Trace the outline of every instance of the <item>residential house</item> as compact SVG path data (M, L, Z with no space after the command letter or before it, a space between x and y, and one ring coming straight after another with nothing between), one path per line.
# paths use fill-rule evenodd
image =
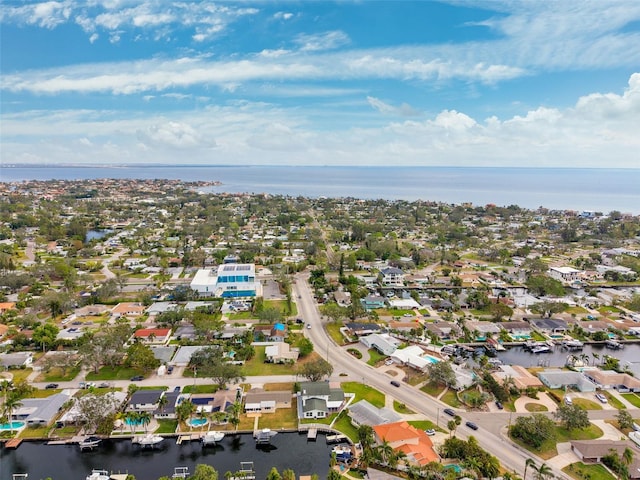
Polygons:
M351 296L349 292L340 291L336 291L334 294L334 298L337 304L342 307L347 307L352 304L351 303Z
M575 269L571 267L550 267L548 271L549 276L564 283L573 283L580 280L581 278L582 271Z
M77 423L80 419L80 407L78 398L74 398L72 407L62 414L56 421L68 425ZM116 392L108 392L102 396L99 396L106 402L109 397L111 401L108 402L110 406L109 411L113 413L119 411L122 405L128 396L126 392L114 391ZM98 397L97 395L89 393L81 398L93 397L94 399Z
M620 457L628 447L633 453L633 459L631 464L627 466L628 473L630 479L636 479L640 478L640 452L632 442L625 440L588 440L578 441L574 440L570 442L572 450L581 461L587 464L594 463L601 463L603 457L609 455L613 452Z
M531 335L532 330L531 326L528 322L524 321L508 321L506 322L501 322L499 325L501 328L508 332L511 337L516 339L529 338Z
M384 407L379 408L374 406L366 400L361 400L352 405L347 409L347 413L352 423L356 428L365 425L371 426L402 421L402 417L392 409Z
M428 323L424 324L424 329L429 332L436 336L440 341L444 342L455 339L462 334L460 327L456 323L443 321L438 321L434 323Z
M587 320L585 321L581 321L576 323L577 325L590 334L598 332L608 332L610 326L607 322L603 321L595 320Z
M111 310L112 316L119 317L135 317L143 315L145 313L146 307L140 303L130 302L124 302L118 304Z
M158 389L154 389L152 390L136 390L131 396L128 403L127 410L141 412L143 411L152 412L158 409L160 397L164 394L164 390Z
M368 335L380 332L381 328L378 324L372 323L364 323L350 322L345 325L348 334L352 336L359 336Z
M15 309L15 302L0 302L0 314L3 314L11 310Z
M374 434L376 442L380 444L388 442L392 449L402 451L406 456L407 463L422 466L432 462L437 462L440 460L438 455L434 449L433 444L429 436L421 429L416 428L404 421L389 423L373 426Z
M539 388L543 386L543 384L539 378L535 376L522 366L516 365L500 365L497 371L491 373L492 376L498 383L503 384L506 379L511 379L516 387L519 389L525 389L529 387Z
M164 400L162 401L158 400L158 407L153 413L154 418L159 419L177 419L176 408L178 404L178 399L181 395L180 391L174 391L165 392L163 396Z
M180 346L177 351L173 359L169 364L180 367L186 367L189 363L193 354L205 348L204 346Z
M224 412L236 401L237 391L227 390L219 390L218 392L214 393L191 394L189 397L190 401L195 405L198 412L203 412L210 413L219 411Z
M28 398L20 400L22 405L12 411L12 419L17 420L24 421L29 425L49 425L55 419L65 403L70 400L71 396L67 393L60 393L44 398Z
M250 390L245 396L244 406L245 412L268 413L273 413L279 408L292 408L292 391L276 391Z
M285 364L286 363L295 363L299 357L299 348L292 348L287 342L278 342L271 345L267 345L265 349L266 362L271 363Z
M139 341L146 344L163 345L167 345L171 337L171 328L148 328L146 329L139 329L133 334L132 341Z
M485 321L467 321L466 326L470 332L474 335L476 340L481 341L485 341L489 337L495 334L499 334L501 330L500 326L496 323Z
M300 385L300 390L298 394L298 416L301 418L326 418L330 413L337 412L344 405L345 395L341 388L333 388L329 382L302 382Z
M592 392L596 390L596 384L580 372L555 369L550 370L545 370L538 373L538 378L541 380L543 384L552 389L565 389L569 388L584 392Z
M373 348L384 355L391 355L395 352L397 347L401 342L397 339L385 333L379 334L376 333L360 337L359 341L368 348Z
M379 295L368 295L360 300L363 307L366 311L369 311L377 309L381 309L386 307L386 299Z
M33 362L33 353L29 352L16 352L14 353L4 353L0 354L0 365L6 369L13 368L25 368L30 366Z
M393 267L388 267L380 270L380 282L383 287L404 287L404 273L401 269Z
M401 349L396 349L393 353L389 354L393 360L397 363L411 367L421 371L424 371L429 364L436 361L433 357L425 356L425 351L418 345L411 345Z
M532 327L541 332L548 335L559 334L564 334L568 329L568 325L566 321L562 319L542 318L535 318L528 320Z
M264 337L263 341L272 342L284 342L287 334L287 329L285 324L281 323L277 323L272 325L256 325L254 328L254 333L258 335L262 335Z
M583 371L584 376L594 383L595 383L598 388L609 389L614 389L620 392L640 392L640 380L626 373L621 373L610 370L602 370L594 368L595 369L587 369Z

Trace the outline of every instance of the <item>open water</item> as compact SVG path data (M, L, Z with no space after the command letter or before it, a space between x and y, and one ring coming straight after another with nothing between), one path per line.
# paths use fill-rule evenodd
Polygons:
M534 367L538 366L547 367L564 367L568 355L572 354L579 357L586 353L590 366L594 361L598 363L603 361L603 357L607 355L618 358L622 367L628 366L634 369L640 364L640 343L625 343L624 349L614 350L607 348L601 344L585 344L582 351L569 351L563 348L559 345L556 345L551 352L547 353L534 354L520 347L512 347L503 352L498 352L497 356L504 364L517 365L525 367ZM596 358L592 357L594 352L597 356Z
M464 167L409 167L233 166L187 166L53 167L12 167L0 165L0 182L28 180L118 178L147 179L161 178L188 181L220 181L223 185L207 189L213 192L244 193L262 193L314 197L350 197L367 199L420 200L460 204L466 202L476 205L495 204L501 206L518 205L532 210L541 206L552 209L589 210L607 213L613 210L640 214L640 169L579 169Z
M109 470L113 473L129 473L135 475L137 480L156 480L163 475L171 477L175 467L187 466L192 474L197 464L205 463L214 467L222 480L226 471L235 472L241 469L241 462L253 462L257 479L264 479L274 465L281 472L289 468L295 472L296 476L318 474L319 478L326 478L329 468L331 446L327 445L323 435L319 435L316 442L307 442L306 436L295 433L280 433L273 438L270 448L256 447L253 437L248 434L226 436L218 446L203 448L199 442L191 442L176 446L176 438L166 438L158 449L143 449L127 440L112 440L104 442L100 447L90 452L80 452L78 445L46 445L40 442L24 442L15 450L0 449L0 480L11 480L13 473L29 473L28 480L39 480L50 477L54 480L84 480L93 469Z

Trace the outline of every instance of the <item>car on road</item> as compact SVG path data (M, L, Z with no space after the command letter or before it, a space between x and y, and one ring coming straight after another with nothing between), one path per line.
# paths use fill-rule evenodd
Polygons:
M110 384L105 382L98 384L98 388L110 388Z
M389 383L392 385L396 387L400 387L400 383L397 381L393 380Z
M595 396L600 402L604 404L608 403L608 401L605 395L601 393L597 393Z
M58 388L59 385L56 383L50 383L45 386L45 389L54 389Z
M456 414L455 411L449 408L447 408L443 410L444 413L448 415L453 417L457 415Z
M496 407L500 410L503 410L503 405L500 401L496 400L495 403Z
M409 313L405 313L404 315L403 313L403 317L413 317L413 314Z
M142 381L144 378L144 376L140 375L139 375L132 377L130 380L134 382L137 381Z
M436 433L434 429L426 429L425 432L428 436L432 436Z
M467 421L465 424L467 427L473 430L478 430L479 427L474 423L470 421Z
M307 324L306 328L309 329L311 329L311 324Z

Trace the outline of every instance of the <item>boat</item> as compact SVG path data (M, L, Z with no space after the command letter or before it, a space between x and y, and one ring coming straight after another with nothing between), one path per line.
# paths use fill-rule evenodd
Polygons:
M621 349L623 348L623 344L615 340L611 339L605 341L605 345L607 348L614 349Z
M268 444L275 435L277 435L277 432L269 429L270 428L264 428L254 434L255 439L257 444Z
M543 345L536 346L531 349L531 353L537 354L544 353L549 353L553 350L547 345L541 344Z
M184 466L180 466L182 467L174 467L174 472L171 478L174 479L186 479L189 475L188 467Z
M201 439L202 445L213 445L221 441L224 437L226 433L219 431L207 431Z
M81 451L87 450L91 450L96 447L99 446L102 441L103 440L99 437L93 436L85 437L85 438L79 442L79 447Z
M110 480L110 475L108 471L104 470L101 470L96 469L92 470L91 474L86 477L86 480Z
M331 451L331 453L335 453L337 455L352 455L352 448L349 446L337 445L339 446L334 446Z
M144 447L152 447L162 442L165 439L161 436L152 434L148 434L143 436L132 439L134 443L137 443Z
M571 340L564 340L561 344L562 347L571 350L582 350L584 346L584 343L579 340L575 339Z

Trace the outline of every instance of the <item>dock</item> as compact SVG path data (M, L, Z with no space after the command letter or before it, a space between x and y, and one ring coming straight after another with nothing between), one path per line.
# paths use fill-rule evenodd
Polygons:
M5 448L8 449L17 449L20 444L21 444L22 440L21 438L15 438L8 440L5 444Z
M318 431L316 428L312 428L308 430L307 435L307 440L316 440Z
M191 433L193 434L179 435L176 441L176 444L180 445L185 442L192 442L190 441L200 440L201 436L200 434L196 433Z
M348 441L348 437L344 435L340 434L337 434L333 435L327 435L326 438L326 442L327 444L334 443L339 443L346 442Z

